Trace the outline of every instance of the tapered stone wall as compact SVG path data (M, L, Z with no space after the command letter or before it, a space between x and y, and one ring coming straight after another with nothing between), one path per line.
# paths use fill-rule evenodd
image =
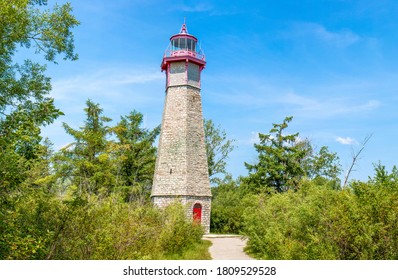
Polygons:
M167 86L160 138L152 191L153 202L160 207L164 207L176 199L187 205L187 216L192 218L192 208L195 203L200 203L202 207L202 224L208 233L210 222L211 195L204 135L201 97L199 85L200 77L200 70L197 65L186 62L176 62L170 64L170 68L167 74Z

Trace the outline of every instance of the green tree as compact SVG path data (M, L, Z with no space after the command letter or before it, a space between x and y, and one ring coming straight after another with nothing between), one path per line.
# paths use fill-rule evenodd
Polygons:
M23 60L21 54L16 60L15 55L20 49L34 48L37 54L42 54L47 61L54 62L60 54L65 59L74 60L78 58L74 51L74 46L72 29L79 24L72 14L71 4L56 5L51 9L44 9L47 4L47 0L0 0L0 237L0 259L21 259L43 258L46 253L46 248L52 239L58 215L59 203L52 192L51 171L49 164L50 148L46 141L42 144L41 127L52 123L62 112L55 107L53 99L48 96L51 90L50 78L46 74L46 64L33 61L33 55L28 59Z
M142 127L143 115L136 111L132 111L129 115L122 117L117 126L113 129L117 137L118 141L116 145L117 155L117 170L119 180L117 184L124 186L125 199L131 201L141 199L147 200L150 194L155 166L157 148L153 144L160 131L160 125L151 130Z
M340 180L338 177L342 170L339 162L339 158L336 153L330 152L327 146L322 146L317 152L308 139L303 139L296 143L297 146L305 151L305 155L301 163L306 177L310 179L315 180L319 185L323 185L327 184L333 188L339 189L341 184Z
M339 162L339 158L336 153L330 152L327 146L322 146L319 151L319 152L312 156L311 160L311 164L310 168L308 172L310 178L322 177L334 180L337 179L342 170Z
M210 181L213 184L220 182L220 178L216 177L222 174L225 176L227 175L226 166L229 154L233 151L234 147L233 142L234 144L235 140L228 139L225 130L222 130L219 125L216 127L212 120L204 120L204 124L205 138L208 166Z
M34 47L37 53L42 53L47 60L55 62L57 55L63 54L65 59L75 60L77 56L74 52L73 35L70 31L79 23L71 13L72 9L70 4L56 5L52 10L38 9L34 7L48 5L46 0L16 0L12 1L0 0L0 133L0 176L4 176L4 180L0 180L0 192L17 187L26 177L25 170L29 169L29 160L35 159L40 149L40 143L42 139L40 135L40 127L51 123L62 113L54 106L53 99L47 96L51 89L50 78L45 75L46 66L28 59L21 63L15 63L14 56L20 47L28 48Z
M217 185L211 188L212 195L211 216L211 232L218 233L233 233L238 234L242 230L243 222L242 215L246 206L243 202L244 196L239 185L239 181L234 181L229 175Z
M329 151L327 146L322 147L316 152L308 139L299 139L299 133L291 134L285 134L288 124L292 121L292 117L286 117L282 124L273 124L273 127L268 134L259 134L260 143L254 145L258 153L258 162L254 164L245 163L250 175L243 180L245 187L255 193L268 188L268 191L282 192L291 189L297 189L302 179L307 178L316 180L320 185L328 185L333 188L340 188L340 181L338 176L341 172L341 168L337 154Z
M301 145L297 145L298 141L298 133L285 135L285 131L293 117L286 117L282 124L274 124L269 134L259 134L260 143L254 145L258 155L258 162L254 164L245 163L246 168L249 170L249 175L243 181L248 189L253 192L260 192L267 188L272 191L281 192L291 189L297 189L301 178L306 174L302 164L308 152L306 148Z
M398 168L395 166L393 166L392 170L390 173L386 170L386 166L381 164L379 161L378 163L373 165L374 166L374 170L375 172L374 177L369 177L369 182L374 183L372 184L380 185L384 187L395 188L398 186Z
M58 177L63 181L67 180L76 188L79 194L87 193L88 194L109 194L113 189L115 185L115 179L110 148L111 148L110 142L108 138L111 132L111 128L105 124L112 119L103 116L103 111L98 104L93 103L90 99L86 103L87 107L84 109L86 113L85 125L78 130L72 128L65 123L63 125L67 133L73 137L75 141L60 150L55 159L58 172Z
M311 155L309 162L309 167L306 171L308 178L312 179L316 182L321 185L326 184L330 187L336 189L341 189L341 182L338 176L341 174L342 170L341 166L339 162L339 158L336 153L330 152L326 146L322 146L318 152Z

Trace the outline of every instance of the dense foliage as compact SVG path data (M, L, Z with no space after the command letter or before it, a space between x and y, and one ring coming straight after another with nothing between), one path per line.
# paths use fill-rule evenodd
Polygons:
M279 192L283 192L289 190L298 190L302 178L323 178L337 182L338 176L341 171L338 161L337 154L329 152L327 147L322 147L318 153L315 153L313 148L308 140L300 140L299 133L287 134L286 131L288 124L292 121L292 117L288 117L280 124L273 124L273 127L268 134L259 133L259 143L253 144L258 154L258 160L255 164L244 163L250 173L247 177L243 178L244 186L250 193Z
M350 189L336 190L323 186L317 185L309 181L304 183L297 192L291 191L270 196L254 196L252 203L245 211L244 217L245 227L244 231L250 239L249 244L250 251L259 258L267 259L398 259L398 218L396 214L398 209L398 185L388 186L379 182L353 182Z
M161 259L178 258L193 246L199 243L204 230L198 225L193 224L185 219L185 211L181 205L172 205L164 211L160 211L149 204L145 205L124 202L122 197L115 195L100 199L96 196L85 198L78 197L71 200L61 200L51 195L34 191L29 194L24 193L15 205L15 211L10 211L2 222L0 241L0 247L1 259Z
M30 167L35 164L41 149L41 143L40 126L51 124L62 113L54 106L53 99L48 96L51 89L50 78L45 75L46 66L28 59L21 62L15 62L13 58L19 47L34 48L39 53L43 53L47 61L55 61L58 55L64 55L64 59L76 59L78 55L74 54L73 35L70 31L79 23L71 13L72 7L68 4L60 6L56 5L52 10L39 9L35 7L47 5L47 1L28 0L18 0L12 1L0 0L0 134L0 173L2 177L0 184L0 200L5 200L11 190L15 190L22 182L30 176L29 171Z
M102 108L88 100L86 111L87 118L83 127L77 130L64 123L65 130L77 140L53 155L50 145L42 146L34 165L30 166L27 172L31 175L18 186L17 190L10 192L6 204L2 205L2 220L0 226L0 259L156 259L181 258L194 247L202 243L203 230L201 226L186 219L185 210L180 204L172 205L163 210L157 209L150 203L148 185L150 186L153 173L156 149L152 145L159 130L158 127L151 131L140 128L143 116L137 112L133 112L114 127L104 125L110 120L102 115ZM110 140L109 136L114 130L119 134L116 140Z
M125 117L121 117L121 121L115 126L106 125L112 120L104 115L99 105L89 100L85 109L86 115L84 126L79 129L75 129L64 123L64 127L67 133L74 137L75 141L60 150L55 156L55 175L62 184L68 186L68 190L73 190L79 194L86 193L102 196L106 196L114 192L121 193L126 201L135 201L140 200L144 202L148 200L155 166L156 150L153 144L159 132L159 126L152 130L142 128L143 115L135 110ZM111 138L116 135L116 139Z
M183 258L184 254L202 242L201 237L203 233L201 226L186 220L185 211L180 204L172 205L164 210L155 209L150 202L148 189L153 174L156 149L152 145L158 132L158 127L151 131L140 128L143 116L137 112L133 112L114 127L104 125L110 120L102 115L102 108L88 100L86 111L87 118L84 126L77 130L64 123L65 130L77 140L53 155L50 144L44 145L36 154L36 159L26 171L29 176L17 186L16 190L10 191L2 207L2 219L0 225L0 259L146 259ZM114 130L119 134L116 140L107 139Z
M224 233L238 233L246 235L249 239L248 250L255 258L266 259L398 259L398 215L398 169L394 167L391 173L387 172L384 166L377 164L375 168L375 175L366 182L353 181L348 188L338 189L328 181L306 179L302 180L298 189L279 193L248 193L242 190L241 183L233 181L221 184L213 189L212 220L212 231Z
M211 231L215 233L238 233L242 230L243 222L243 214L245 207L244 203L241 201L244 197L238 182L233 181L230 177L225 178L218 186L212 188L212 192L213 198L212 197L211 220Z

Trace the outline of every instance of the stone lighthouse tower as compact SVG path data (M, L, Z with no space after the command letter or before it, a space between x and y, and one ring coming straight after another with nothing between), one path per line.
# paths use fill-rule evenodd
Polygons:
M161 68L166 74L166 93L158 152L151 197L154 204L160 207L164 207L177 200L186 206L186 213L189 218L201 223L207 234L210 230L211 195L204 135L201 99L201 72L205 66L205 57L197 45L197 38L189 34L184 23L179 34L173 35L170 39L170 44L163 57Z

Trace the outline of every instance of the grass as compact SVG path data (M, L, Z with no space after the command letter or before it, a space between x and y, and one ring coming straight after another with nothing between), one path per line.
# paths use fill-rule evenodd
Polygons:
M211 260L211 257L209 251L209 247L210 247L212 243L210 241L206 240L202 240L198 243L197 243L183 252L182 254L175 254L169 255L164 258L167 260Z

